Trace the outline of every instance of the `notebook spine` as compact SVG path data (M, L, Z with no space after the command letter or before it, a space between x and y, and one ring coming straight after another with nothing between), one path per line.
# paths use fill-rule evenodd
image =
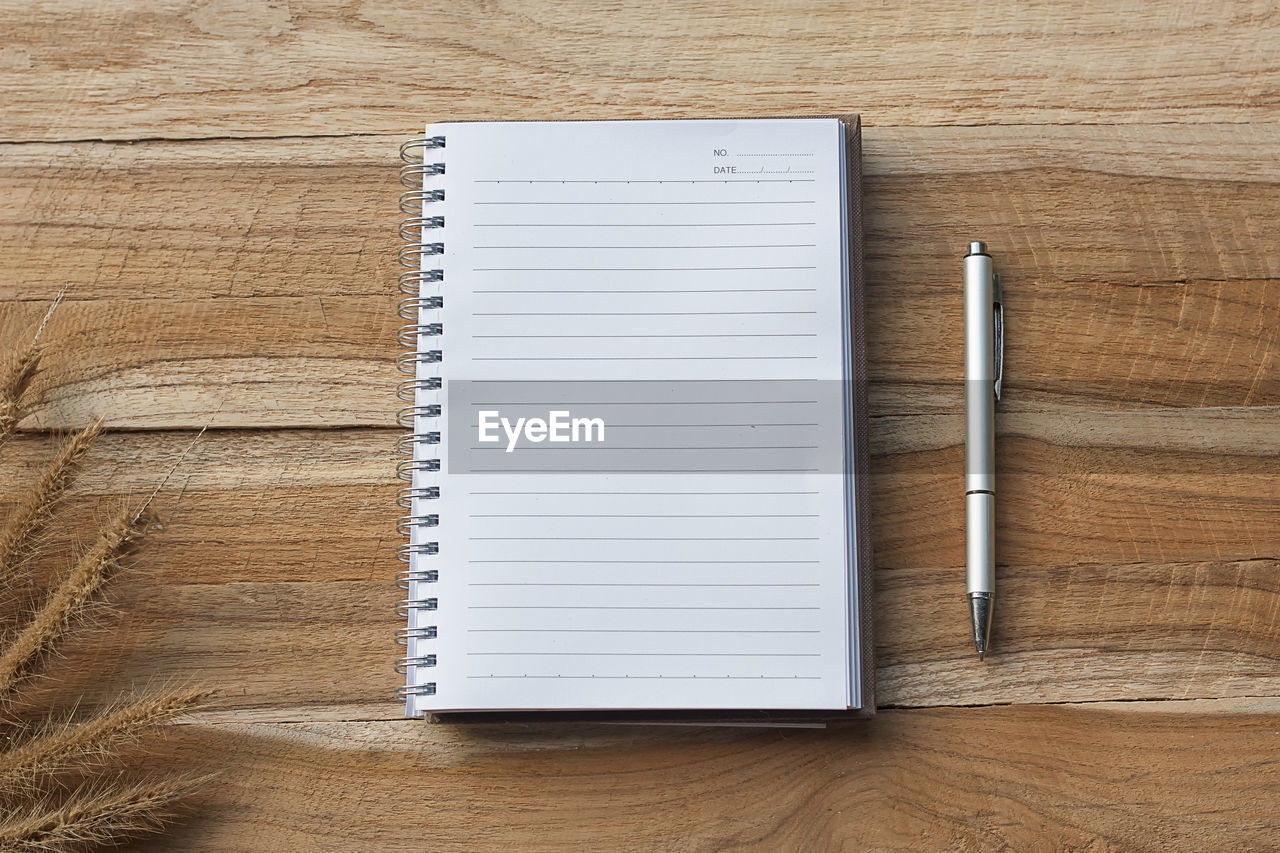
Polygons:
M408 457L397 465L398 478L410 484L399 491L397 504L409 512L398 520L397 531L409 539L397 549L398 559L409 567L397 575L397 585L408 594L396 607L408 626L397 631L396 642L406 648L406 654L396 660L396 671L406 677L406 684L396 690L410 716L421 716L414 705L417 697L435 695L437 684L429 671L437 665L437 655L430 649L439 632L433 617L440 604L429 585L439 582L439 570L423 568L420 558L438 555L439 543L432 540L439 523L439 514L427 512L425 502L440 499L439 486L426 481L440 469L440 457L432 455L442 438L438 427L442 405L433 399L442 388L442 376L430 374L443 357L440 349L430 347L443 331L437 315L444 298L437 292L445 276L438 257L444 254L444 243L430 239L431 232L444 227L444 216L434 214L445 199L445 189L434 186L446 169L439 152L446 147L443 135L411 139L399 148L404 165L400 171L400 183L409 190L401 196L400 209L406 216L398 230L403 241L398 260L408 270L399 276L399 290L407 296L399 301L398 314L407 323L399 329L398 340L407 350L397 358L397 369L411 377L398 383L397 397L408 404L397 413L397 424L409 431L398 439L397 449Z

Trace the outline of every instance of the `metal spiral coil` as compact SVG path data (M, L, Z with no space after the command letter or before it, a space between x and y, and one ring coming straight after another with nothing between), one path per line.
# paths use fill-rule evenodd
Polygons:
M403 319L410 322L415 322L421 310L433 310L443 308L443 297L436 296L416 297L401 300L398 305L398 315Z
M439 515L432 513L427 514L409 515L400 517L397 522L397 529L403 536L410 533L406 526L439 527Z
M412 500L432 500L439 499L440 494L438 487L410 487L400 489L398 494L397 501L399 507L412 509Z
M397 659L395 668L397 673L404 675L408 672L407 666L413 666L432 667L436 666L436 654L425 654L427 655L407 656L403 656Z
M397 358L397 368L401 373L416 374L416 364L439 363L442 359L440 350L424 351L402 353Z
M439 555L438 543L432 542L424 543L409 543L403 544L397 547L397 557L401 562L410 563L413 555L432 556Z
M417 270L400 274L399 280L399 288L401 292L416 296L419 292L421 285L425 283L438 283L443 281L443 271L435 268L430 270Z
M405 628L396 630L396 641L398 645L407 647L409 640L427 640L436 639L438 635L438 631L436 626L427 626L418 628Z
M399 479L410 482L414 479L413 474L421 472L438 472L440 468L439 459L409 459L397 464L397 475Z
M436 682L426 682L426 683L408 686L402 686L397 688L396 693L397 699L403 701L407 700L409 696L433 696L436 692Z
M418 339L424 336L438 336L443 334L442 323L411 323L400 328L398 335L398 340L403 347L415 346Z
M424 257L442 255L444 251L444 243L415 243L400 247L399 258L402 265L409 267L417 267ZM425 227L442 227L437 225Z
M411 139L401 145L399 151L401 160L408 164L418 163L427 149L441 149L445 147L445 137L441 136L419 137Z
M444 136L428 136L409 140L399 147L403 166L399 172L400 183L408 190L400 197L400 208L406 217L398 229L404 243L397 258L406 271L399 276L398 287L408 297L400 300L396 312L406 323L398 332L397 341L408 350L397 358L397 370L412 377L398 384L397 397L408 405L397 413L396 422L408 431L397 443L397 450L409 457L397 466L397 477L410 484L398 492L397 504L411 513L397 520L397 531L411 540L397 548L397 558L411 567L398 573L396 583L411 596L397 603L396 612L411 623L396 632L396 642L412 652L396 660L396 671L410 680L396 691L400 700L436 695L436 681L414 682L417 670L436 666L437 654L424 652L416 644L437 638L437 625L412 625L413 613L437 611L438 597L424 596L419 585L439 583L439 570L414 567L415 557L439 554L439 542L414 542L414 532L432 530L439 525L439 514L418 511L415 502L440 499L440 487L421 485L422 477L439 471L441 460L418 455L442 442L439 429L419 431L421 419L440 419L443 408L438 404L418 404L420 392L440 391L444 385L440 376L419 376L419 369L442 362L442 350L425 348L426 339L442 336L443 324L423 314L443 308L443 296L422 294L423 287L443 283L444 269L427 267L446 251L443 242L426 240L427 231L445 228L445 216L430 213L430 206L445 201L445 190L423 186L425 181L445 174L444 162L428 162L435 151L446 148Z
M417 390L440 390L442 386L441 377L426 377L428 378L405 380L398 384L397 391L397 396L401 401L410 402L416 399L415 395Z
M407 434L399 438L397 442L397 450L402 453L407 454L414 454L416 444L438 445L441 440L441 434L437 431L435 432L417 433Z
M411 582L437 582L439 573L435 570L405 570L397 574L397 586L402 589L408 589Z
M434 597L419 599L405 599L397 602L396 609L397 614L403 617L407 617L411 611L415 610L434 611L438 610L438 599Z
M397 424L403 428L411 430L415 428L417 418L437 418L441 417L442 407L438 404L431 404L424 406L411 406L401 409L397 414L396 418Z

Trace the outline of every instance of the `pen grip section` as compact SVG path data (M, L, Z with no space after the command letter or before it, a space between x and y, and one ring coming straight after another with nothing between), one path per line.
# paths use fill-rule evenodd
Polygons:
M971 493L966 496L967 533L966 537L967 565L967 593L979 592L994 593L995 569L994 540L995 516L995 496L988 493Z

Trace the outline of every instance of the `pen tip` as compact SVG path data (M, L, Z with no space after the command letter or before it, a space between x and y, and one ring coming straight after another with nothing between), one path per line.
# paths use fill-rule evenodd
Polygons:
M973 632L973 643L981 661L985 660L985 653L989 647L989 643L992 603L993 595L989 592L977 592L969 594L969 600Z

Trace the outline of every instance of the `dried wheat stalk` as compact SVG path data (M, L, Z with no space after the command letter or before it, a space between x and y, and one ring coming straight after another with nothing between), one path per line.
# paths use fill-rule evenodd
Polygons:
M24 413L21 404L22 398L39 364L43 349L39 342L41 336L66 292L65 286L54 299L27 347L6 367L0 378L0 446L14 433Z
M0 818L0 849L17 853L64 853L69 850L120 843L126 838L160 831L172 816L178 801L207 780L201 778L150 779L124 787L99 785L83 788L60 800L44 799Z
M82 723L68 722L47 725L41 731L0 757L0 797L8 797L70 770L101 763L115 756L123 746L135 742L170 720L193 709L209 695L205 690L186 689L134 699L102 712Z
M94 713L38 723L5 714L0 719L0 851L58 853L124 842L143 833L160 831L173 815L176 801L207 780L190 778L131 780L128 776L115 775L71 789L73 780L93 777L96 770L130 744L197 706L208 694L198 690L186 689L129 699ZM0 647L0 711L29 702L23 689L62 637L86 618L119 565L118 560L142 532L147 509L162 483L139 511L119 511L52 594L23 617L26 623ZM101 420L71 437L29 492L19 500L0 536L0 596L12 600L24 576L22 570L41 544L85 456L102 431ZM24 413L23 400L43 354L39 338L61 298L59 293L29 345L0 374L0 444L14 433Z
M0 379L0 444L4 443L16 430L17 425L22 416L21 400L26 389L39 364L42 348L33 341L17 358L6 367Z
M69 575L39 609L31 621L0 654L0 701L11 700L13 689L35 672L36 667L53 645L87 610L117 565L117 559L142 531L143 518L133 511L123 510L101 533L96 543L77 563Z
M102 431L102 421L98 420L87 428L75 434L65 443L54 462L49 466L36 484L21 500L11 515L0 540L0 592L11 589L18 575L20 565L34 555L41 538L53 516L54 510L69 488L82 461Z

